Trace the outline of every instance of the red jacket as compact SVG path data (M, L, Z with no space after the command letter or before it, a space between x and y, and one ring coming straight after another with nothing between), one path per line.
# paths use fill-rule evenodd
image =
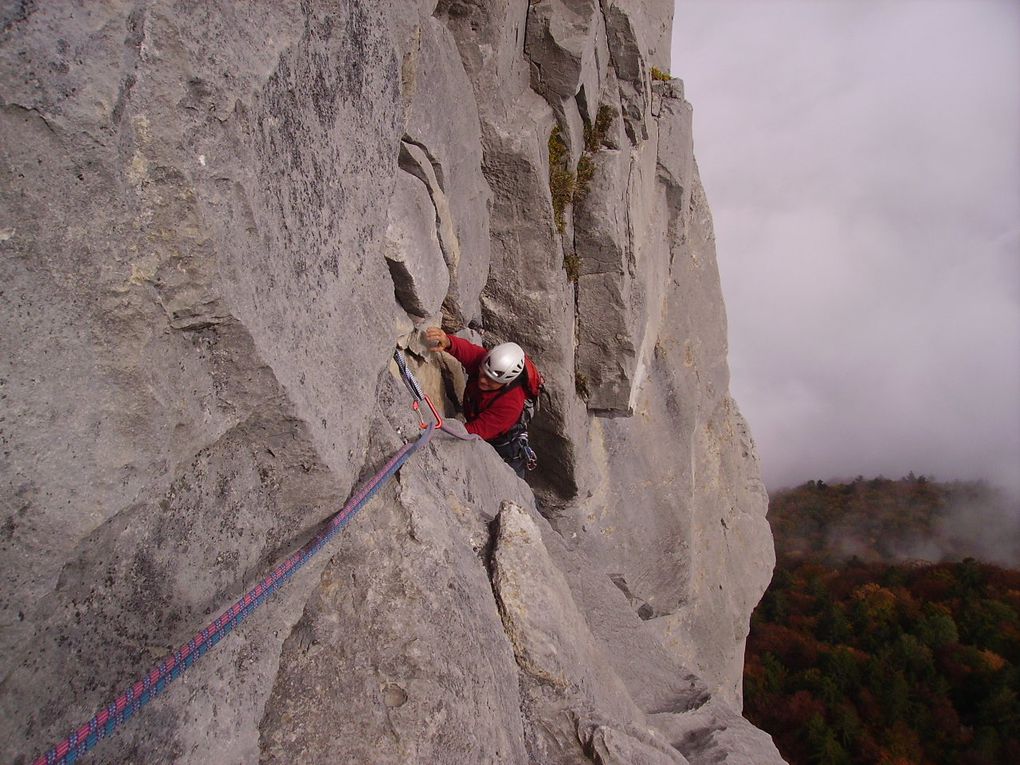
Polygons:
M526 394L523 386L511 382L507 390L481 391L478 382L481 364L487 354L485 349L459 337L448 335L452 345L447 351L463 365L469 376L464 395L464 409L467 419L466 430L488 441L496 440L519 422L526 403Z

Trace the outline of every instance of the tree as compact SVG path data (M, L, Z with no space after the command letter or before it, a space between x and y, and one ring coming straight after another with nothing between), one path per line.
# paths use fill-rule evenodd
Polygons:
M811 761L817 765L851 765L852 761L849 755L836 738L836 734L820 715L816 715L809 721L806 732L807 744Z

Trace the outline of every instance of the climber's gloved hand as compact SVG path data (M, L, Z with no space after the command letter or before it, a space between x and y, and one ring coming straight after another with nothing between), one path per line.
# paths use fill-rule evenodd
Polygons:
M444 351L448 349L451 345L451 341L444 331L436 327L431 327L425 330L425 340L430 349L435 352Z

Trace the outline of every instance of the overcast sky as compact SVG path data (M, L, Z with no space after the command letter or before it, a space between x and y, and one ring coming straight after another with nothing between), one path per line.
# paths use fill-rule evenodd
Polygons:
M733 393L751 425L770 490L816 478L924 473L942 480L981 477L1020 490L1020 3L1015 0L676 0L671 73L683 79L694 110L696 154L714 217L719 261L728 315Z

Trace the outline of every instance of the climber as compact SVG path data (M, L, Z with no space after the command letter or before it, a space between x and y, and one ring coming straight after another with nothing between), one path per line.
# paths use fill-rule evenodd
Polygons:
M503 459L523 479L526 467L534 468L536 458L528 443L527 425L534 408L542 382L541 377L520 346L511 342L499 344L488 352L482 347L456 336L447 335L443 330L433 327L426 330L425 336L428 346L435 352L446 351L462 364L468 375L463 404L466 420L466 430L489 442Z

